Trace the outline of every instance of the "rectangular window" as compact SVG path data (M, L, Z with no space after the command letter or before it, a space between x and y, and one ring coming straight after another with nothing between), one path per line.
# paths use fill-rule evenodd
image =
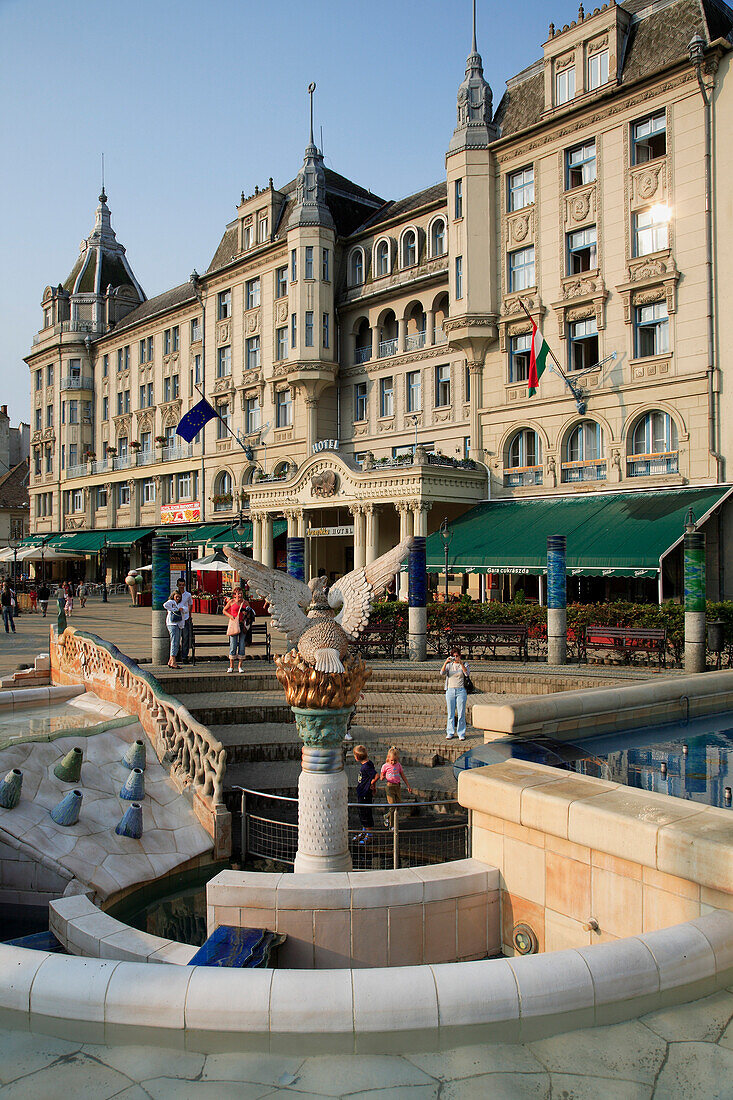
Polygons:
M451 401L450 366L449 364L435 366L435 406L438 407L450 405Z
M669 212L667 207L661 204L647 210L638 212L634 216L634 256L641 256L668 249L668 228Z
M534 203L534 170L532 165L509 174L507 183L508 189L508 211L513 212Z
M167 328L164 332L164 336L163 343L164 344L163 351L164 355L170 354L171 350L171 330Z
M128 453L128 436L121 436L118 441L118 449L119 457L123 458L127 457Z
M142 485L142 505L155 503L156 497L155 486L155 482L153 478L143 480Z
M49 404L46 409L46 428L53 428L54 418L54 409L52 404ZM63 402L62 405L63 408Z
M227 289L227 290L219 292L217 300L217 315L219 320L228 319L231 315L231 289Z
M68 423L71 425L75 425L79 423L79 405L76 399L68 401Z
M36 448L34 452L34 474L39 477L41 473L41 452L40 448Z
M463 215L463 201L462 178L457 178L454 183L454 219L460 219Z
M575 95L575 68L573 64L555 75L555 106L559 106L572 100Z
M124 357L123 350L121 347L117 352L117 369L118 373L122 371L124 366Z
M52 473L53 467L53 453L51 447L47 445L45 452L45 473Z
M180 390L180 376L177 374L172 376L172 395L173 399L179 398Z
M230 406L228 402L218 404L217 409L219 416L217 420L217 439L225 439L229 438L229 432L226 428L230 426L231 416Z
M35 370L35 390L39 392L42 388L42 370Z
M313 311L305 311L305 347L312 347L314 340L313 326L314 322L314 315Z
M145 384L141 384L139 388L139 408L146 408L146 388Z
M130 352L131 350L129 345L126 345L123 350L124 356L124 369L127 370L130 368Z
M392 417L394 414L394 397L393 378L391 376L380 379L380 417Z
M194 358L193 377L194 383L198 384L202 382L202 358L201 354L196 354Z
M147 403L148 407L154 407L154 385L151 380L147 385Z
M258 231L258 243L266 243L268 236L268 218L265 216L258 219L257 229Z
M260 277L247 281L245 293L246 309L249 310L260 306Z
M508 253L508 271L509 291L512 292L524 290L535 285L536 280L535 271L535 255L534 246Z
M245 425L247 434L252 434L258 431L261 426L261 409L259 401L255 396L246 400L245 412L246 416Z
M305 260L304 279L313 279L314 275L313 258L313 246L305 246Z
M39 432L42 428L42 412L41 408L36 408L35 413L35 430Z
M82 419L84 423L91 423L92 413L92 402L88 400L84 400L82 403Z
M141 433L140 437L141 451L144 453L152 450L152 431L146 431Z
M566 189L569 190L596 181L596 146L595 139L566 150Z
M251 224L243 225L242 236L242 246L244 251L249 250L252 246L253 241L252 238L252 228Z
M356 422L366 421L368 415L367 392L367 382L356 383L354 390L354 418Z
M154 339L152 335L147 338L147 357L148 363L151 363L153 360Z
M657 158L666 155L666 116L664 110L637 122L632 125L632 164L641 164Z
M179 500L190 500L192 496L193 480L191 472L185 472L177 474L177 495Z
M598 336L595 318L588 318L583 320L572 322L568 325L569 351L569 370L574 371L584 370L595 365L598 361Z
M284 428L292 425L292 397L290 389L277 392L276 401L276 426L279 428Z
M276 360L281 361L288 358L288 333L287 326L276 329Z
M291 282L295 282L297 279L297 250L293 249L290 254L291 258L290 262L291 274L290 276Z
M231 345L226 345L219 348L217 352L217 378L222 378L231 376Z
M96 491L96 505L97 509L106 508L107 504L107 490L102 487L98 487Z
M170 401L171 397L171 381L170 377L165 377L163 380L163 398L164 402Z
M192 344L199 341L202 339L201 318L196 318L191 321L190 328L190 340Z
M108 421L109 417L109 399L107 395L102 398L102 421Z
M61 405L61 423L63 426L66 422L66 402L62 400ZM47 420L48 418L48 411L47 413Z
M139 364L141 365L146 362L146 357L147 345L145 339L141 339L139 342Z
M455 260L455 296L456 300L462 299L463 295L462 284L462 256L457 256Z
M175 325L172 330L172 351L176 352L180 350L180 329L178 325Z
M292 313L291 318L291 341L290 339L291 348L295 349L297 341L297 315Z
M69 467L75 467L78 462L78 448L77 444L70 444L68 449Z
M275 280L275 295L278 299L287 296L287 267L285 266L276 269Z
M597 257L596 226L591 226L566 234L567 252L567 274L571 275L580 273L597 268Z
M669 351L669 323L666 302L659 302L636 307L634 319L635 327L635 356L640 358L663 354Z
M106 378L109 372L109 354L104 354L102 360L102 376Z
M470 402L471 394L471 378L469 365L467 363L464 368L464 402Z
M249 337L246 341L246 369L250 370L259 368L260 364L260 338L258 334L257 336Z
M130 503L130 487L127 482L123 482L118 485L118 506L128 506Z
M164 432L165 440L165 447L169 449L175 448L177 445L176 430L174 426L167 426Z
M531 339L531 333L511 337L509 355L509 382L514 383L527 381L529 374Z
M420 371L412 371L406 373L406 404L407 412L414 413L421 411L422 406L421 399L421 375Z
M131 391L128 389L124 391L124 412L128 414L131 410Z
M46 382L47 386L52 386L54 382L54 368L53 364L48 364L46 370Z
M324 312L322 319L322 346L325 350L329 348L330 334L330 318L328 312Z
M609 81L609 54L608 50L601 50L589 56L587 62L587 90L594 90L599 88Z
M330 281L330 250L327 248L322 248L322 277L323 281Z

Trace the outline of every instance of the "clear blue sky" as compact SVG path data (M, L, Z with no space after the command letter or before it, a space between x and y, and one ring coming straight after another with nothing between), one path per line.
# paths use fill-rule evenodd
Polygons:
M243 0L131 0L123 5L96 0L0 0L0 257L0 403L8 403L13 424L29 417L29 371L22 361L40 324L43 287L65 280L74 262L80 240L91 231L100 183L100 152L105 152L106 182L114 228L148 297L186 280L192 269L205 270L240 196L273 177L277 187L296 176L307 137L307 84L316 80L316 135L322 126L326 164L388 199L407 195L444 177L444 155L455 121L455 96L470 45L471 0L285 0L273 4ZM508 78L538 58L550 18L560 25L576 17L574 0L557 0L550 8L536 0L510 4L478 0L478 43L497 106Z

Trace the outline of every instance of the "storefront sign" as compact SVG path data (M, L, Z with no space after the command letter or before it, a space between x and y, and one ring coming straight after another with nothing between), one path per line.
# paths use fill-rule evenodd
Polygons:
M306 533L308 537L334 536L341 537L354 537L354 525L348 526L323 527L317 528L309 528Z
M339 449L339 439L331 439L329 440L321 440L312 444L312 451L314 454L329 450L336 451Z
M201 508L200 501L192 501L190 502L181 502L177 504L171 504L161 505L161 524L174 524L194 522L201 519Z

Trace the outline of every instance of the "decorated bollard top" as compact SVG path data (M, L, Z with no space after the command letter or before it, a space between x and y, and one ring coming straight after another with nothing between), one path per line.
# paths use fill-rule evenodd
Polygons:
M269 606L273 624L286 633L290 649L284 656L276 658L276 674L285 689L288 702L295 707L338 709L353 706L371 672L350 645L368 624L373 602L387 587L409 552L413 538L409 537L364 568L355 569L330 586L324 576L314 578L307 584L281 571L267 567L231 548L225 550L228 561Z

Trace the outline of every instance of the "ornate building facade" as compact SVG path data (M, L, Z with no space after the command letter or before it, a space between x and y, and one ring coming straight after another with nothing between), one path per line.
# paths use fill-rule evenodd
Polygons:
M403 199L389 202L326 168L312 135L295 180L243 195L205 273L147 300L111 228L106 196L101 194L95 224L67 281L43 293L43 323L28 357L32 396L31 521L36 535L251 521L253 554L269 564L275 560L275 521L285 519L291 534L306 537L310 572L339 573L378 554L401 535L429 533L483 499L726 483L733 449L730 421L723 418L730 342L724 290L733 284L733 255L727 246L732 214L733 79L730 74L732 11L717 0L632 0L607 4L550 33L537 60L510 81L496 111L474 38L458 94L456 127L447 149L443 182ZM531 397L527 386L532 322L542 330L558 362ZM203 393L221 415L189 446L175 436L176 423Z

